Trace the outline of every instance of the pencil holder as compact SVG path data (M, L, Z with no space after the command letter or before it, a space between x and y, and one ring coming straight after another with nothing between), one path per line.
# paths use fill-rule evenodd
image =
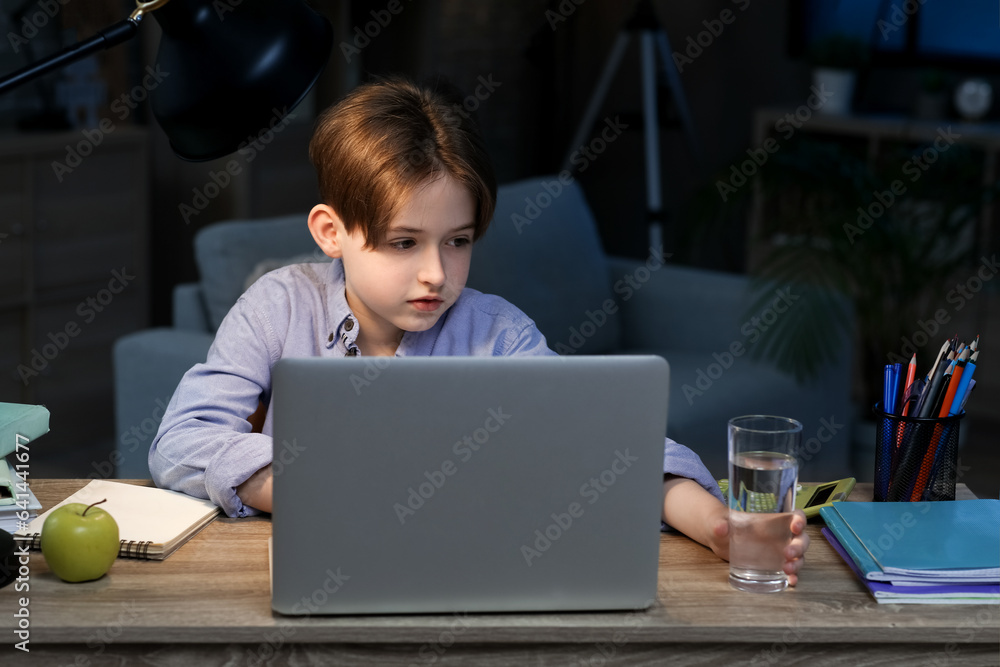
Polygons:
M885 413L880 403L873 407L877 422L874 501L927 501L954 500L957 477L957 462L960 422L966 413L942 418L923 418L905 417Z

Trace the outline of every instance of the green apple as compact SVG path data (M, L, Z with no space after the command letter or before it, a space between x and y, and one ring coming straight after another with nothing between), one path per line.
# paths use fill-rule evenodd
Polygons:
M110 569L119 552L119 531L117 523L109 513L94 506L101 503L107 499L92 504L70 503L54 509L43 523L40 547L47 564L52 572L61 579L68 582L82 582L100 578Z

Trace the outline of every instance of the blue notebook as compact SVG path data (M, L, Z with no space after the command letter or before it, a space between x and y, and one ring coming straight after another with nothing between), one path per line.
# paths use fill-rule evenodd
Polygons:
M848 502L822 508L820 515L867 580L888 581L896 584L945 583L1000 583L1000 500L990 499L912 503L906 502Z
M1000 584L939 584L917 585L895 585L890 583L866 580L860 570L829 528L825 526L821 531L823 535L862 581L878 603L913 604L988 604L1000 602Z

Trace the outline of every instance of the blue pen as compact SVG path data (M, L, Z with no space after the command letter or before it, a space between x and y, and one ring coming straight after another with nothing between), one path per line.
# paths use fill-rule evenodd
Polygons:
M891 473L892 450L895 443L895 428L886 429L891 422L887 420L880 429L877 439L875 474L875 500L887 500ZM898 373L895 368L896 364L886 364L884 368L884 375L883 398L882 406L885 413L890 415L894 413L895 399L898 389Z
M887 414L896 414L900 411L898 409L900 389L900 380L902 376L902 363L886 364L885 369L884 385L883 408Z

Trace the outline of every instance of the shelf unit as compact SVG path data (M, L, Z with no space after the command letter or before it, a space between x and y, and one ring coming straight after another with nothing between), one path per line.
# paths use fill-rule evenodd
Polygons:
M116 127L104 134L100 130L0 136L0 369L0 401L47 405L50 411L50 431L32 451L32 461L42 466L36 473L88 475L91 461L100 461L113 449L113 416L111 350L115 338L148 325L148 155L146 130L133 127Z

